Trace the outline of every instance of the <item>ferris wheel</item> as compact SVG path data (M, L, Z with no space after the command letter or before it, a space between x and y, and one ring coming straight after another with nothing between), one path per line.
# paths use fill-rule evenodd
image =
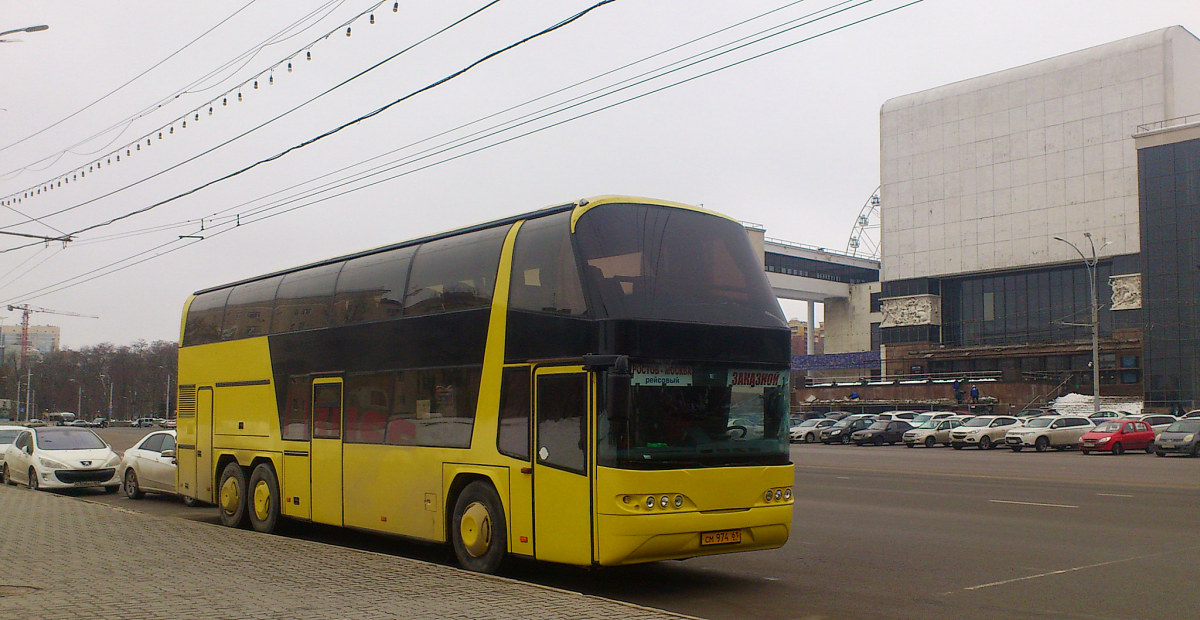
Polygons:
M880 232L880 204L879 187L877 187L863 206L856 219L847 243L846 253L852 256L868 258L875 260L879 260L881 243Z

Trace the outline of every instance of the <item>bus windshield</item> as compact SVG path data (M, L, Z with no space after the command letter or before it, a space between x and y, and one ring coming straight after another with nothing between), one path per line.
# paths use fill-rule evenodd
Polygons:
M667 469L740 465L777 465L789 463L788 420L788 371L751 371L680 366L634 366L628 417L612 418L607 409L600 414L598 460L600 465L628 469Z
M755 256L744 228L733 221L703 212L636 204L603 205L603 217L589 217L587 212L578 220L575 231L591 310L599 318L660 320L776 328L786 327L786 321L766 278L760 258Z

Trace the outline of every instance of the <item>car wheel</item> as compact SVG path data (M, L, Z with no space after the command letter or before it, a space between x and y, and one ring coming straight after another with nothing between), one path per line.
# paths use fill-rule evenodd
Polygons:
M874 445L878 446L882 446L885 442L884 438L881 436L876 436L874 439Z
M9 486L13 484L6 464L0 462L0 479L2 479L4 485Z
M222 472L219 487L219 496L220 518L223 525L237 528L244 527L246 520L246 481L244 472L235 460L227 464Z
M140 488L140 487L135 469L129 468L124 477L124 491L127 497L135 500L140 499L144 496L144 492Z
M1124 449L1121 443L1117 442L1112 447L1112 453L1118 456L1124 454Z
M915 442L905 442L906 447L910 448L914 448L915 444Z
M1081 449L1081 454L1085 455L1085 456L1090 454L1090 451L1085 449Z
M1157 457L1165 457L1166 453L1163 451L1155 448L1154 453Z
M988 450L992 449L993 445L992 441L990 437L985 435L979 440L979 449L984 450Z
M952 448L955 450L959 450L963 449L964 446L959 444L952 444Z
M1200 456L1200 442L1193 445L1189 453L1190 457L1195 457Z
M926 448L932 448L936 446L936 440L934 436L929 436L925 439L924 444Z
M844 445L848 445L850 442L850 438L847 436L842 436L841 439L841 443Z
M805 443L814 443L816 440L815 436L813 433L809 433L809 434L805 436Z
M491 485L482 481L475 481L466 486L456 500L451 523L451 535L454 552L460 565L467 570L486 573L495 572L506 555L507 548L504 515L499 498Z
M1038 452L1044 452L1048 450L1050 445L1048 437L1042 436L1037 438L1035 442L1035 450Z
M39 482L37 476L36 471L31 467L28 472L28 487L32 490L39 490Z
M253 470L249 483L249 517L251 524L255 530L264 533L271 533L275 530L280 514L280 493L277 478L272 466L267 463L261 463Z
M1155 449L1155 448L1153 443L1148 443L1145 448L1145 452L1148 454L1154 453Z

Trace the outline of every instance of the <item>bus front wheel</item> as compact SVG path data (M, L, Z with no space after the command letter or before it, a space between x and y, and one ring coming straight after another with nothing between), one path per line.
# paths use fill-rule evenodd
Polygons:
M235 461L230 461L223 470L220 478L218 499L220 519L224 526L239 528L244 526L246 519L246 481L245 474L240 465Z
M507 549L505 520L500 499L491 485L482 481L474 481L466 486L456 501L451 524L451 534L454 551L460 565L467 570L485 573L495 572L506 554Z
M271 533L275 530L281 511L279 485L273 467L267 463L261 463L254 468L248 485L249 493L247 497L250 523L256 531L264 533Z

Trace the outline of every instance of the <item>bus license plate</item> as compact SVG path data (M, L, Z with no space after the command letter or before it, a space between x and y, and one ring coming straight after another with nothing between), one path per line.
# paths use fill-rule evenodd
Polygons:
M735 544L741 542L741 530L730 530L707 532L701 533L700 546L728 544Z

